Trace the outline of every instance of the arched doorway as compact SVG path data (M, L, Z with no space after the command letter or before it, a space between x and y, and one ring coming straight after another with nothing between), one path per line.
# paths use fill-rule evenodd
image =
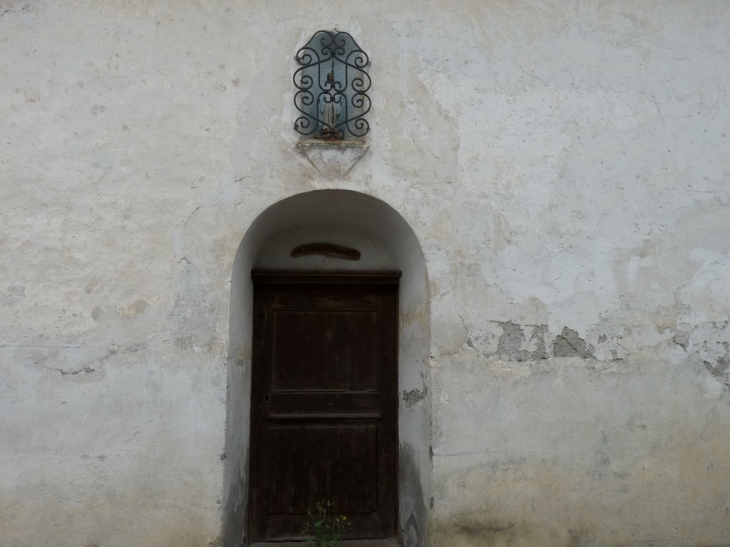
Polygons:
M428 366L429 326L427 276L423 254L414 232L398 212L382 201L362 193L340 190L320 190L297 195L278 202L261 213L246 232L236 256L232 285L226 461L224 532L224 546L233 547L249 544L252 538L249 515L250 507L251 420L252 354L254 349L252 316L254 287L250 276L253 269L317 272L373 272L402 271L398 289L397 386L397 492L395 532L407 546L426 545L428 534L428 500L430 496L431 465L429 456L430 434L430 404L427 396L429 380ZM297 245L325 242L359 250L362 259L353 261L318 255L293 258L290 253Z

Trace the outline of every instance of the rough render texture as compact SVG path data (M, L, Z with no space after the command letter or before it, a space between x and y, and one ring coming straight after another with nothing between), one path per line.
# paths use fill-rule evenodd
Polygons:
M348 188L381 198L396 208L413 227L424 249L431 287L432 373L420 393L406 392L407 404L431 404L433 466L432 541L435 546L708 546L730 542L730 189L729 164L730 6L720 1L579 1L545 0L309 2L0 0L0 292L0 544L11 546L204 546L218 542L221 526L230 280L234 255L246 229L265 207L290 195L318 188ZM350 31L371 56L373 81L370 148L344 180L325 181L296 147L291 78L294 52L315 30L334 27Z

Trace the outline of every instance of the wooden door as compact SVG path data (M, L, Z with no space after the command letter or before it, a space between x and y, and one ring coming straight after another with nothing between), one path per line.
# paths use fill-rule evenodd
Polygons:
M331 502L333 514L346 516L351 525L346 528L346 539L391 538L396 534L397 475L397 294L399 273L348 274L254 272L254 306L251 429L251 491L250 520L252 541L302 540L302 526L317 502Z

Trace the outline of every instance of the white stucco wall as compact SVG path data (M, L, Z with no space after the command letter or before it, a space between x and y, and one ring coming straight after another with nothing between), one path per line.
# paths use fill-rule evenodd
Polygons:
M371 2L46 0L0 1L0 545L199 547L219 542L223 517L230 285L236 251L249 225L270 205L294 194L325 188L356 190L390 203L412 227L424 251L430 286L431 375L416 387L429 396L411 403L431 406L433 467L432 542L434 546L716 546L730 543L730 116L730 5L717 1L375 1ZM373 79L370 148L344 180L326 181L296 149L291 77L296 49L317 29L348 30L371 57Z

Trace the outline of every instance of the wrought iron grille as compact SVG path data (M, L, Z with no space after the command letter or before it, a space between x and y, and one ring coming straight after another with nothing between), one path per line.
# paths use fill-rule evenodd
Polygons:
M297 90L294 99L295 108L302 114L295 121L295 130L302 135L325 139L344 139L348 134L359 139L369 132L369 124L364 117L370 110L371 102L367 94L371 85L371 78L365 70L369 63L368 57L348 32L321 30L314 34L307 44L297 52L296 59L300 67L294 72L293 81Z

